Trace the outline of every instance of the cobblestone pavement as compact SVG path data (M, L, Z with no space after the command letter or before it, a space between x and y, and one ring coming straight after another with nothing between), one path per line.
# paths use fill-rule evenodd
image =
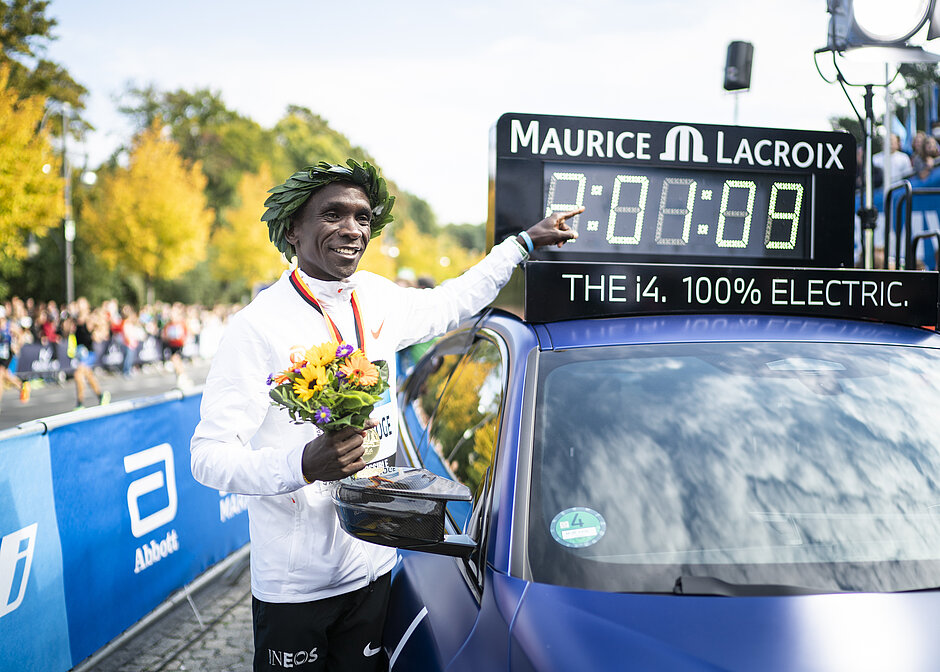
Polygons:
M168 613L95 666L95 672L156 672L186 670L194 672L250 672L253 654L251 612L250 579L247 563L230 570L190 597L191 601L183 601Z

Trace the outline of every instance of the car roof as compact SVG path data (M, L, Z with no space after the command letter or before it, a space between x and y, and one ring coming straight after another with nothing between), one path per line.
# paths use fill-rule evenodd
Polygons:
M570 320L525 325L536 333L541 350L617 345L667 343L748 341L787 341L842 342L929 347L940 347L940 335L929 329L910 327L869 321L790 316L744 315L667 315Z

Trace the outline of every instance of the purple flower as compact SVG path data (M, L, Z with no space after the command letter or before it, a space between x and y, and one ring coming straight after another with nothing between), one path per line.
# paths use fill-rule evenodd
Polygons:
M341 358L345 357L349 355L353 352L354 348L350 345L344 343L338 347L336 353L336 357Z
M273 381L273 374L270 374L267 379L267 385L271 385Z
M330 421L331 417L331 413L330 409L322 405L314 414L314 420L317 425L322 425Z
M347 375L342 369L338 369L335 374L336 378L339 379L344 379L348 376Z

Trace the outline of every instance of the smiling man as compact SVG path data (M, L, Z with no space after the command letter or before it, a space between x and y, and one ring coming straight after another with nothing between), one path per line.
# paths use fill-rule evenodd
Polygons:
M273 244L297 265L232 318L215 356L204 388L200 420L191 443L193 475L203 484L223 491L251 495L248 506L251 543L251 572L255 670L382 670L388 665L380 645L395 550L359 541L341 530L329 494L329 484L363 469L366 436L380 444L379 454L394 454L397 432L395 351L444 333L491 302L518 264L537 246L564 243L577 235L563 222L580 211L556 213L495 247L484 259L461 276L432 289L405 288L372 273L356 271L369 242L390 220L394 201L374 167L349 160L346 166L323 163L301 170L270 192L264 217ZM364 351L369 359L388 361L390 392L375 408L366 431L345 430L322 432L312 423L294 424L285 410L271 405L267 376L290 367L292 354L334 339L334 335Z
M319 280L343 280L354 273L371 237L372 209L364 190L353 183L343 182L333 182L323 187L312 195L301 210L294 224L286 233L287 241L295 247L299 266L304 273Z

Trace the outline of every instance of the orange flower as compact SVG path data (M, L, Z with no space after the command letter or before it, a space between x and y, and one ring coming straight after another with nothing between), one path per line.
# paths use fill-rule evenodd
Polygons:
M340 371L352 382L357 383L363 387L371 387L377 383L379 379L379 373L377 368L357 350L348 357L347 364L340 366Z

